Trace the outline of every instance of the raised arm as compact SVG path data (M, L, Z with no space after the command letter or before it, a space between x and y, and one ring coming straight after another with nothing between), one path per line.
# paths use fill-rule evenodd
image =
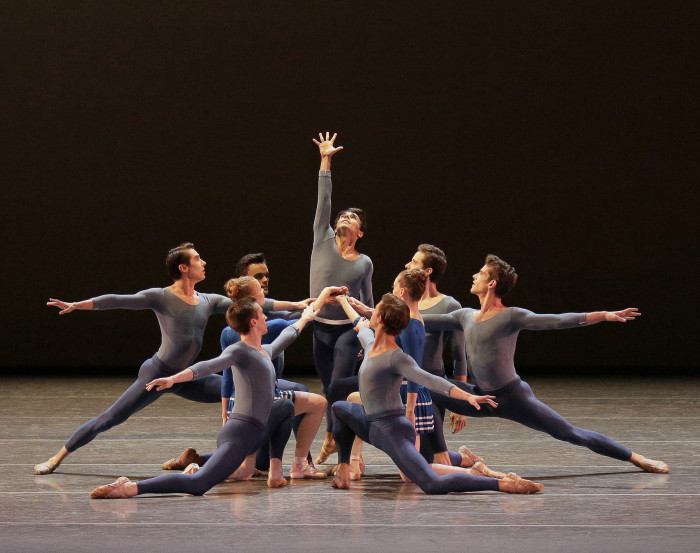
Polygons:
M318 310L314 310L312 306L308 306L303 312L299 320L292 325L284 329L276 339L269 345L267 350L271 359L278 357L280 353L284 351L298 336L308 322L314 319L318 312Z
M340 297L346 297L343 295L348 293L348 288L345 286L328 286L323 289L317 298L314 299L312 305L313 309L317 311L321 309L325 303L336 303Z
M347 297L348 303L358 314L364 317L371 318L374 308L366 305L359 300L352 297Z
M313 229L315 243L321 241L329 231L334 232L330 229L331 203L332 186L330 169L331 165L331 158L334 154L342 149L342 147L335 147L334 144L337 134L334 134L332 138L329 138L329 133L326 133L325 141L323 135L319 132L320 142L315 139L313 141L318 145L321 156L321 161L318 184L318 197Z

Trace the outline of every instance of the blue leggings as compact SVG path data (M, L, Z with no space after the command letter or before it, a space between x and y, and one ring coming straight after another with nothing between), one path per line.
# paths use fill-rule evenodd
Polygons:
M196 474L169 474L137 482L137 495L148 493L185 493L195 495L202 495L217 484L223 481L235 471L246 457L257 449L266 428L258 421L249 417L234 414L221 429L217 437L217 451L211 455L206 464Z
M206 403L221 403L221 385L222 377L218 375L211 375L199 380L176 384L170 388L159 392L146 390L146 384L156 378L161 378L171 376L177 372L166 365L154 355L151 359L144 362L140 368L137 380L102 414L81 426L70 436L65 445L67 451L72 452L92 441L97 435L125 421L132 415L154 402L165 393L173 393L189 400Z
M536 398L530 386L519 378L498 390L483 391L478 388L461 382L451 381L466 391L478 395L494 395L498 404L497 409L482 404L479 411L466 402L445 396L433 395L433 402L456 413L476 417L497 417L515 421L528 427L548 434L556 439L571 443L575 445L586 447L596 453L623 461L629 461L632 454L631 450L600 433L575 427L554 410ZM454 460L451 452L450 456L454 464Z
M356 373L357 361L357 355L361 349L361 345L351 324L339 325L330 325L314 321L313 330L313 355L315 367L322 383L324 395L329 399L326 413L327 431L331 432L333 427L331 405L329 394L329 387L331 383L339 379L351 376Z
M353 440L357 436L385 452L411 481L415 483L427 494L445 494L451 492L461 492L487 490L499 491L497 479L460 473L438 476L426 461L415 448L415 432L411 423L404 416L403 410L385 412L378 416L367 416L362 405L341 401L335 403L332 408L335 415L335 420L333 432L338 447L340 463L349 463Z

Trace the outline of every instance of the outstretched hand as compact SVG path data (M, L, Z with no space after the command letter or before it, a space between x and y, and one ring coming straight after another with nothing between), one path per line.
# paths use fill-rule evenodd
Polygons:
M335 132L332 137L329 138L330 133L326 132L325 140L322 133L319 133L320 142L313 138L313 142L319 146L319 150L322 157L331 157L337 152L343 149L343 146L335 147L334 144L337 134Z
M633 320L641 315L637 308L628 308L623 310L614 312L606 312L605 320L609 322L624 322L628 321Z
M480 404L482 403L487 404L495 408L499 406L494 400L496 396L489 395L481 396L477 396L470 394L466 401L478 410L480 410Z
M50 301L45 305L49 306L53 306L62 310L58 313L61 315L69 313L76 309L76 303L64 302L58 299L50 298Z
M168 388L172 387L173 383L174 383L172 379L168 378L159 378L153 380L146 385L146 390L151 391L155 387L157 391L161 391Z
M299 320L304 323L313 320L319 313L320 309L313 310L313 304L306 306Z

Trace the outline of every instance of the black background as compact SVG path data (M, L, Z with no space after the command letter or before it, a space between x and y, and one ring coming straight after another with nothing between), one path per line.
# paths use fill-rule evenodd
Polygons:
M168 248L192 240L209 265L200 291L219 292L241 254L265 251L272 272L271 295L282 300L306 297L319 155L311 140L320 131L337 131L344 150L333 159L334 210L356 204L368 210L370 227L361 249L373 259L375 298L379 298L422 241L440 245L448 255L449 267L441 288L468 306L478 305L467 290L486 253L494 252L515 265L521 279L507 302L541 312L587 311L638 306L643 318L630 324L606 324L575 331L522 334L516 361L523 367L602 367L688 370L697 368L698 314L698 8L696 2L156 2L11 2L0 8L2 24L3 240L2 364L7 374L30 374L30 367L53 367L56 375L70 368L136 367L156 350L160 335L151 312L74 313L64 317L44 305L49 296L74 301L109 292L126 293L170 284L162 264ZM223 317L211 320L201 358L215 356ZM311 365L309 334L288 353L289 365Z

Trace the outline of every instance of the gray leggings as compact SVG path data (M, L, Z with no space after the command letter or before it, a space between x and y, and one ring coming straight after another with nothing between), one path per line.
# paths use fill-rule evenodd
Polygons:
M412 424L405 418L403 410L391 411L375 416L367 416L362 405L339 400L332 407L335 417L333 434L338 446L339 463L349 463L353 440L356 436L384 451L404 474L427 494L445 494L451 492L462 492L486 490L499 491L497 479L461 473L438 476L427 462L415 448L415 432Z
M137 495L148 493L183 493L195 495L202 495L232 474L249 454L257 450L265 430L264 425L252 418L234 414L221 429L217 437L217 450L208 460L204 466L195 474L169 474L137 482ZM288 437L291 429L291 424L287 432Z
M65 445L67 451L72 452L92 441L97 435L125 421L132 415L154 402L165 393L173 393L189 400L206 403L221 403L221 386L222 376L214 374L195 381L176 384L169 389L161 391L146 391L146 384L156 378L168 377L178 372L167 366L155 356L142 364L136 381L102 414L81 426L70 436Z

